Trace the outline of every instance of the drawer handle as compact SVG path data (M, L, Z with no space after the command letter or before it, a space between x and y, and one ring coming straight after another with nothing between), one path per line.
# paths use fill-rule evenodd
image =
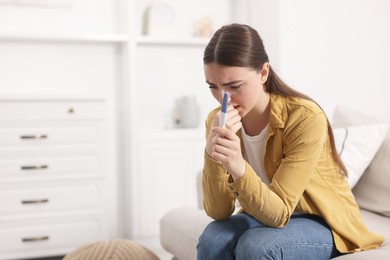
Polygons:
M35 199L31 200L22 200L21 203L24 204L41 204L48 203L49 201L49 199Z
M49 240L49 236L40 236L36 237L30 237L22 238L22 242L31 242L44 241Z
M48 169L48 165L32 165L28 166L21 166L21 170L37 170Z
M46 139L49 137L45 134L41 134L43 135L21 135L20 138L24 140L37 140Z

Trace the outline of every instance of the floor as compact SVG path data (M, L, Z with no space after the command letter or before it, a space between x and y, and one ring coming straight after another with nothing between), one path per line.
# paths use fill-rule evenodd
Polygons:
M150 251L152 251L157 255L160 260L171 260L173 256L169 253L165 251L165 250L161 248L162 249L155 249Z
M160 260L171 260L173 256L169 253L163 249L158 238L150 238L148 239L147 239L138 240L134 241L142 245L147 248L158 256Z

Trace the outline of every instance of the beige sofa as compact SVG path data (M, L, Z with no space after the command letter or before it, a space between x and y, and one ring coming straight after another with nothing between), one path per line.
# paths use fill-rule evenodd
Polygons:
M389 130L374 157L356 185L352 190L360 207L361 211L366 223L370 230L384 236L386 241L380 248L341 256L336 258L341 260L356 259L366 260L367 259L390 259L390 132ZM202 203L200 181L200 174L197 181L199 208L186 207L173 209L165 214L160 222L160 240L163 247L174 256L173 259L187 260L196 259L196 247L198 239L204 228L212 219L207 216L202 208ZM332 124L334 128L357 125L377 124L379 122L390 122L390 120L383 120L377 119L371 116L364 115L358 112L345 107L337 107L333 117Z

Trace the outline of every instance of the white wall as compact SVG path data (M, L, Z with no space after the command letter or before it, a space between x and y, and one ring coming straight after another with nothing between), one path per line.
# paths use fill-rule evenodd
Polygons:
M281 0L248 0L247 7L247 21L243 21L250 25L258 31L262 39L271 64L275 69L279 68L279 62L280 42L279 38L280 32L279 33L280 21L279 12L280 7L279 2Z
M278 21L272 28L279 31L278 40L279 71L281 76L293 87L308 94L318 101L331 118L336 105L341 104L382 117L390 118L389 112L390 108L390 28L390 1L384 0L297 0L293 1L279 0Z
M387 100L390 96L390 28L390 1L384 0L293 0L249 0L248 9L249 14L248 23L257 29L262 37L272 65L283 79L294 88L311 96L320 104L331 119L335 108L339 104L382 117L389 118L390 104Z

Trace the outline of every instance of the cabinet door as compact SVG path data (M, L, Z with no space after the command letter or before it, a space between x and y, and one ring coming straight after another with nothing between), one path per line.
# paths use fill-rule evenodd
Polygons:
M193 194L196 178L196 170L193 169L193 152L194 148L191 142L186 141L161 139L162 140L142 141L138 147L138 169L134 177L134 186L135 217L136 223L134 232L135 236L154 236L158 234L159 230L159 221L163 215L167 211L176 207L194 205L195 194Z

